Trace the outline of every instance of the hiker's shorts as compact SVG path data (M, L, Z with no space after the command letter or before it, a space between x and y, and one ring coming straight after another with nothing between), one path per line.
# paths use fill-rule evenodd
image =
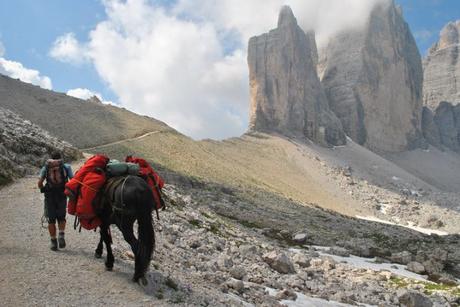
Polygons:
M64 193L59 192L57 193L45 193L45 215L47 218L49 224L54 224L56 221L61 222L65 221L66 213L67 199Z

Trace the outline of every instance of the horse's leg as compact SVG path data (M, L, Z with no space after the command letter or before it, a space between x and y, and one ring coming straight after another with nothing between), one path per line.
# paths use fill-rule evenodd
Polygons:
M107 254L105 265L107 270L110 271L113 269L114 259L111 246L112 240L109 230L109 226L102 226L101 229L101 233L102 239L104 242L106 246Z
M102 232L102 228L100 231L100 239L97 247L95 251L95 256L96 258L100 258L102 257L103 249L103 245Z
M125 240L128 242L131 247L133 253L135 257L135 273L133 279L134 282L137 282L141 276L143 275L138 272L141 272L140 262L139 255L139 242L137 238L135 237L133 227L134 223L134 219L132 218L124 217L121 223L118 224L119 228L121 231Z
M122 222L122 223L118 224L118 226L122 233L125 240L129 244L134 255L138 254L138 247L139 245L138 240L135 236L133 231L134 219L125 217Z

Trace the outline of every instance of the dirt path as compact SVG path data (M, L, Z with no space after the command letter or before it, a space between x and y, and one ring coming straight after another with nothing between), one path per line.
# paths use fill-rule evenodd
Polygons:
M93 253L98 241L98 233L83 230L80 234L72 228L73 218L68 216L68 225L66 236L68 245L66 249L54 252L49 249L49 237L47 229L41 228L40 221L43 210L43 197L35 187L37 178L31 177L19 180L15 183L0 190L0 215L2 219L0 226L0 305L5 306L56 306L99 305L117 306L162 305L152 297L147 295L139 285L129 282L133 272L133 263L116 257L114 272L106 272L102 259L95 259ZM116 240L114 246L121 243Z
M164 130L157 130L159 131L154 131L146 133L142 135L132 138L122 140L110 143L100 145L88 148L82 149L80 150L84 152L85 152L101 148L107 147L132 141L139 140L154 134L160 133L166 131Z

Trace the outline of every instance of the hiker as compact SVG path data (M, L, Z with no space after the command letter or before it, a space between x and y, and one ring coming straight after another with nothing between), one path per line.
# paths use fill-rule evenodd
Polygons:
M38 187L42 193L44 193L44 199L45 215L48 221L48 228L51 240L51 250L56 251L60 248L65 248L66 244L64 234L65 234L67 197L64 193L65 185L68 180L73 177L71 166L63 162L61 154L58 152L53 152L50 158L42 168L40 172L40 178L38 182ZM56 239L56 221L58 222L59 235Z

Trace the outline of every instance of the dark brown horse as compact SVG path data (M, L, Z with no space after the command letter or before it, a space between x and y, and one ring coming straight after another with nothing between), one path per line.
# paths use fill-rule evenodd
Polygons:
M96 210L97 216L101 219L102 223L100 227L100 241L95 252L95 258L101 258L103 251L103 243L105 243L107 251L107 255L105 265L107 270L112 270L114 263L114 258L111 247L112 239L110 231L110 225L115 223L121 231L125 239L129 244L135 257L135 269L133 281L146 283L145 275L149 266L153 252L155 243L155 238L153 224L152 212L155 207L155 201L151 190L145 180L137 176L126 176L122 177L110 178L102 191L100 208ZM134 234L134 223L136 220L138 224L138 239Z

